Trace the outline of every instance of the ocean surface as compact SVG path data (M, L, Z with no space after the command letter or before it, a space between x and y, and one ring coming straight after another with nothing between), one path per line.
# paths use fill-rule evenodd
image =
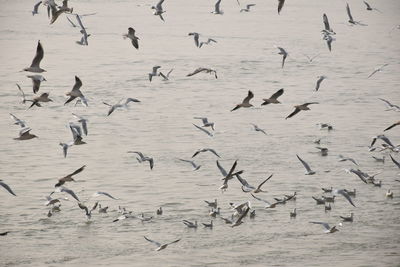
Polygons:
M63 14L50 26L46 8L41 4L38 15L32 16L31 11L36 1L0 1L0 178L12 188L17 197L0 188L0 232L11 231L7 236L0 236L0 266L400 266L400 172L390 159L388 150L368 152L373 137L398 120L400 113L387 109L380 97L400 106L400 28L400 4L398 0L368 1L379 10L367 11L362 1L348 0L353 17L369 26L349 26L345 1L287 0L281 14L277 15L277 0L241 2L241 6L255 2L250 12L241 12L236 0L222 0L223 15L211 15L215 2L208 0L166 0L163 5L165 23L151 13L152 1L69 1L69 6L79 14L97 13L81 18L90 35L88 47L77 45L82 35L65 18L75 21L74 15ZM230 180L228 191L221 193L222 176L216 165L217 158L227 171L237 159L237 170L244 170L242 177L255 186L273 174L257 196L272 202L273 198L297 192L297 199L271 209L242 190L238 179ZM89 221L73 198L65 193L55 193L52 197L69 197L61 202L61 211L47 217L46 197L53 191L58 179L84 165L86 169L74 177L76 181L64 184L77 194L81 201L90 207L97 201L103 206L109 206L108 213L100 215L96 209ZM39 39L45 54L40 66L46 70L39 93L49 92L52 102L28 109L30 103L22 104L17 82L30 100L33 96L31 80L21 70L31 64ZM254 219L245 218L243 224L233 228L220 218L211 218L205 201L217 199L223 218L232 214L229 204L250 201L257 214ZM67 123L74 121L73 112L88 119L88 134L83 140L88 144L71 147L65 159L59 143L73 139ZM321 187L357 190L354 207L339 195L328 213L310 197L322 195ZM81 90L88 100L89 107L64 103L77 75L83 82ZM39 138L25 141L14 140L21 128L10 119L9 112L23 119ZM321 35L323 13L327 14L336 39L330 53ZM365 184L355 175L343 170L357 167L382 181L382 187ZM341 223L340 216L348 216L352 211L354 215L354 223L343 222L337 233L325 234L323 226L308 223L312 221L328 222L331 226ZM214 148L221 159L208 152L200 154L193 159L203 166L197 171L177 158L189 159L199 148ZM130 103L128 109L119 109L107 117L108 107L101 102L114 104L126 97L138 98L141 103ZM154 216L148 223L134 218L113 222L119 215L118 206L124 207L135 215ZM193 126L202 124L195 116L203 116L215 123L214 137L210 137ZM262 101L281 88L285 90L278 105L261 106ZM139 39L139 51L121 37L133 26ZM147 75L156 64L164 74L173 69L167 82L156 76L150 83ZM141 164L128 151L140 151L154 159L154 170L146 163ZM254 92L253 107L229 111L246 97L248 90ZM216 43L197 48L188 32L199 32L201 40L216 39ZM164 243L181 238L179 242L159 252L143 236ZM208 67L217 70L218 79L204 72L191 77L185 76L199 67ZM289 119L284 119L298 104L319 102ZM384 133L395 145L400 143L399 126ZM306 176L296 154L308 162L316 174ZM282 70L282 57L275 46L283 47L290 53ZM321 138L320 146L329 148L328 156L321 156L314 142ZM199 222L198 230L189 229L182 223L183 219ZM359 165L338 161L338 155L353 157ZM315 84L319 75L327 76L316 93ZM368 79L369 73L382 64L390 64ZM334 130L319 129L317 123L330 123ZM98 191L107 192L119 200L92 194ZM252 122L265 130L267 135L253 130ZM214 229L204 229L201 223L214 222ZM288 213L297 207L297 218L291 219ZM388 188L394 192L394 199L385 198ZM376 162L372 157L387 157L384 163ZM154 214L161 205L164 215ZM400 154L392 152L394 158L400 161ZM307 57L319 54L311 63Z

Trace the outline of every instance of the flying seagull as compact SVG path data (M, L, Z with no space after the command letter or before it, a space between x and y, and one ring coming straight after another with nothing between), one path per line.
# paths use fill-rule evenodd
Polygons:
M201 119L203 124L202 127L211 127L212 130L216 130L214 128L214 122L209 122L207 117L194 117L194 119Z
M363 1L366 6L366 10L371 11L375 10L379 12L381 12L381 11L375 8L372 8L369 3L368 3L365 1Z
M328 234L329 233L333 233L339 231L336 227L337 226L329 227L331 226L327 223L323 222L311 222L309 223L315 224L319 224L323 226L326 230L324 232Z
M351 198L345 189L336 189L331 191L334 196L339 194L346 198L347 201L354 207L356 207Z
M73 113L72 114L77 120L78 118L78 122L81 123L82 128L85 135L87 136L88 132L87 124L88 120L83 117Z
M151 171L152 170L154 166L154 159L150 157L146 156L142 153L137 151L129 151L126 153L133 153L137 154L140 158L137 158L138 162L141 163L145 161L148 161L150 166Z
M33 91L35 94L39 91L40 85L42 81L48 81L41 75L29 75L26 77L31 78L33 86Z
M223 12L220 7L221 1L222 0L218 0L215 5L215 7L214 11L210 12L214 14L218 14L222 15L223 13Z
M331 27L330 26L328 18L326 14L324 12L323 16L323 20L324 26L325 29L322 32L325 34L335 34L335 33Z
M114 200L119 200L108 193L106 192L102 192L98 191L98 192L93 193L92 197L95 197L103 195L108 197Z
M16 84L16 85L18 89L21 93L22 97L22 99L21 103L25 104L25 102L29 101L27 100L24 93L19 84Z
M21 129L19 133L19 137L13 139L16 140L29 140L34 138L38 138L39 137L35 135L30 133L31 129L32 128L27 127L22 129Z
M196 32L192 32L187 35L189 36L193 36L194 38L195 46L198 47L199 47L199 36L200 34Z
M195 152L192 157L193 159L196 156L200 153L205 152L210 152L212 153L219 158L220 158L220 157L214 149L208 148L203 148L205 149L200 149Z
M346 10L349 18L348 22L352 25L356 25L367 26L366 24L362 24L362 23L358 21L354 21L354 20L351 13L350 8L348 3L346 3Z
M384 70L382 69L390 64L385 64L375 69L367 78L367 79L371 77L378 72L380 72Z
M278 13L279 15L284 5L285 1L286 0L278 0Z
M321 54L319 53L311 57L305 54L303 54L306 58L307 56L307 58L310 64L315 58L316 58Z
M210 38L208 38L206 42L200 42L199 47L200 48L204 45L208 45L212 43L213 41L213 43L217 43L218 42L214 39Z
M201 165L197 165L194 161L182 159L179 159L180 161L190 163L193 167L194 168L193 171L197 171L196 170L200 169Z
M254 105L250 104L250 100L254 97L254 95L249 89L247 97L242 101L242 103L236 105L231 111L231 112L238 109L242 107L245 108L251 107Z
M245 6L247 7L245 8L240 10L240 12L249 12L251 7L257 5L255 4L249 4Z
M251 124L256 132L257 131L258 131L266 135L268 134L265 132L266 131L260 128L255 124L252 124L251 122Z
M278 101L278 97L279 97L284 93L284 89L282 88L280 89L272 95L271 96L271 97L267 99L263 99L264 102L260 105L276 104L278 104L282 103Z
M301 105L297 105L293 107L295 107L295 110L290 114L286 117L286 119L290 118L297 114L298 113L303 110L303 111L310 110L310 108L308 108L308 105L315 104L320 104L317 102L308 102L310 103L305 103Z
M218 79L216 70L215 70L208 68L200 67L198 68L194 71L193 72L186 75L188 77L195 75L202 72L212 74L214 74L215 78Z
M388 108L387 110L389 110L400 111L400 106L393 104L387 100L381 98L377 98L380 100L386 103L386 104Z
M0 179L0 186L4 187L9 193L15 196L16 196L16 195L10 187L11 186L9 186Z
M318 91L320 87L322 81L327 78L326 76L322 75L323 76L318 76L318 81L317 79L315 90Z
M131 27L129 27L128 30L128 34L125 34L123 35L124 39L128 38L130 39L133 46L137 49L139 49L139 45L138 40L140 39L136 36L135 35L135 30Z
M297 155L296 155L299 160L303 165L306 170L305 176L306 175L312 175L316 173L315 171L311 170L310 166L303 160Z
M163 77L163 81L168 81L169 80L169 76L174 69L172 68L165 76L160 70L159 75L159 76Z
M79 202L80 202L79 198L77 196L74 192L74 191L71 190L65 187L61 186L59 187L57 187L56 190L51 193L50 196L54 193L57 192L64 192L70 195L76 200Z
M140 102L140 100L133 98L127 98L123 104L121 104L122 99L121 101L120 101L116 104L112 105L105 102L102 103L110 107L108 112L107 116L111 115L116 109L125 107L126 109L127 107L127 106L130 102L134 102L136 103Z
M34 106L41 107L40 101L41 102L52 102L53 100L49 98L49 93L43 93L39 96L37 96L33 98L32 103L30 107L28 109L32 108Z
M277 47L280 51L278 54L282 55L283 59L282 57L282 67L283 69L284 65L286 59L288 55L287 51L283 48L281 47Z
M207 134L208 136L213 137L213 134L205 129L195 124L193 124L196 128Z
M74 172L67 175L59 179L57 184L54 186L57 187L62 186L65 182L76 181L73 179L73 175L74 176L78 174L83 171L86 166L87 165L83 165L83 166L76 170Z
M84 27L79 15L77 14L76 13L76 18L81 28L80 32L82 35L82 37L80 41L77 41L77 43L81 45L86 45L87 47L88 43L88 36L89 38L90 34L88 34L85 27Z
M19 125L21 128L25 128L26 126L26 125L25 121L22 120L17 117L11 113L10 114L11 118L14 119L15 122L14 123L15 125Z
M267 191L263 191L261 188L265 183L266 182L274 175L272 173L270 176L263 181L256 187L255 187L251 185L243 178L239 175L236 175L237 178L242 185L242 191L247 193L249 192L258 193L262 192L266 192Z
M32 62L30 67L24 69L24 71L39 73L47 71L41 68L40 67L40 63L44 56L44 51L39 39L38 43L35 56Z
M152 72L150 73L148 73L149 80L150 82L152 81L152 77L155 76L159 76L159 73L157 72L160 67L161 69L161 66L155 66L152 68Z
M389 130L399 125L400 125L400 121L398 121L388 127L383 131L385 131Z
M250 209L248 206L241 215L231 226L232 228L238 226L243 223L243 220L247 215Z
M156 245L158 247L154 250L157 251L159 251L164 249L167 248L168 245L179 242L182 239L178 239L174 241L168 243L162 244L153 240L149 239L145 236L144 237L145 239L150 242Z
M72 90L71 91L66 93L67 96L69 96L69 99L63 104L65 105L73 100L78 97L82 100L81 101L86 105L84 106L88 106L87 101L85 97L82 93L80 89L82 85L82 82L78 76L75 76L75 83Z
M162 5L164 1L165 0L160 0L157 4L156 6L152 6L151 9L154 9L154 11L153 15L159 16L161 20L165 22L164 18L163 18L162 14L165 13L165 12L162 7Z

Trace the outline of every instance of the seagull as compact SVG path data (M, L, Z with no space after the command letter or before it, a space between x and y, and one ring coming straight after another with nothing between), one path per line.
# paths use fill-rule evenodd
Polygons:
M78 118L78 122L81 123L84 134L87 136L88 132L87 125L88 120L81 116L77 115L73 113L72 114L77 120Z
M217 208L218 203L217 205L217 200L216 198L213 202L209 201L204 200L206 201L203 202L207 203L208 206L212 208Z
M328 154L328 148L324 147L315 147L320 150L321 156L327 156Z
M31 128L27 127L22 129L21 129L19 133L19 137L18 138L14 138L14 140L29 140L34 138L38 138L39 137L33 134L30 134Z
M27 77L32 79L33 88L33 92L36 94L39 90L41 82L44 81L48 81L41 75L28 75Z
M73 145L82 145L87 143L83 141L82 140L82 131L80 126L76 124L70 122L69 125L68 125L71 131L73 138Z
M87 47L88 43L88 40L87 40L90 35L91 34L88 34L85 27L84 27L79 15L77 14L76 13L76 18L81 28L80 33L83 35L80 41L77 41L77 43L81 45L86 45Z
M25 104L26 101L28 101L25 97L25 95L19 84L16 84L16 85L18 89L21 93L22 95L22 99L21 103Z
M214 14L218 14L222 15L223 13L223 12L220 8L220 6L221 0L218 0L215 5L215 7L214 11L210 12Z
M3 182L4 181L0 179L0 186L4 187L9 193L15 196L17 195L13 192L13 191L7 184Z
M193 167L194 168L193 171L197 171L196 170L200 169L201 165L197 165L194 161L182 159L179 159L180 161L190 163Z
M333 38L330 34L325 34L323 37L323 41L324 39L327 43L328 48L331 53L332 47L332 42L336 40L337 39Z
M313 196L312 197L316 202L317 205L325 205L325 199L321 198L317 198Z
M288 55L287 51L283 48L279 47L276 47L281 51L277 54L279 54L283 56L282 61L282 67L283 69L284 65L286 59Z
M257 5L255 4L249 4L245 6L247 7L245 8L240 10L240 12L249 12L251 7Z
M399 168L400 168L400 162L396 161L392 156L390 153L390 157L393 163Z
M246 208L251 208L251 204L250 201L246 201L246 202L238 204L230 203L228 204L231 206L231 210L235 210L235 212L236 213L232 214L232 219L233 217L234 216L243 214Z
M278 98L284 93L284 89L282 88L280 89L272 95L271 96L271 97L267 99L263 99L264 102L260 105L276 104L278 104L282 103L278 101Z
M174 241L164 244L162 244L160 243L147 238L148 237L144 236L145 239L150 242L156 245L158 247L154 250L157 251L159 251L164 249L167 248L168 245L179 242L182 239L178 239Z
M356 161L354 159L347 157L345 157L341 155L339 155L339 159L340 157L339 162L348 161L350 161L356 165L358 165Z
M384 102L385 102L389 109L388 110L400 111L400 106L390 103L389 101L381 98L378 99Z
M140 158L138 158L136 159L140 162L139 163L145 162L143 161L148 161L150 165L150 169L152 170L154 166L154 162L153 158L151 158L147 156L146 157L143 153L135 151L129 151L126 153L133 153L137 154Z
M242 170L234 173L234 171L237 165L237 159L232 166L230 170L225 176L222 180L224 181L222 186L219 188L222 190L226 190L228 187L228 181L234 177L234 176L239 177L237 176L243 173L243 171ZM221 173L222 173L222 169L221 171L222 166L219 166L219 162L217 160L217 164L220 169Z
M295 207L291 213L290 211L290 218L295 218L297 215L296 209Z
M186 220L183 220L183 223L189 228L197 228L198 224L197 226L197 221L194 221L194 223Z
M135 30L131 27L129 27L128 30L128 34L125 34L123 35L124 39L128 38L130 39L133 46L137 49L139 49L139 45L138 40L140 39L136 36L135 35Z
M127 108L127 105L131 102L139 103L140 101L140 100L133 98L127 98L125 101L125 103L121 104L122 99L121 101L116 104L112 105L105 102L102 103L110 107L107 116L108 116L114 112L117 108L123 108L121 107Z
M160 70L159 75L159 76L163 77L163 81L168 81L169 80L169 76L174 69L172 68L165 76Z
M108 197L114 200L118 200L118 199L113 197L113 196L106 192L102 192L98 191L100 192L96 192L91 196L94 197L95 197L103 195Z
M307 57L308 61L309 59L309 63L310 63L321 54L319 52L318 54L314 55L316 56L310 57L308 55L304 54L302 54L306 57Z
M196 32L192 32L187 35L189 36L193 36L194 38L195 46L198 47L199 47L199 36L200 34Z
M24 71L39 73L45 72L47 71L41 68L40 67L40 63L44 56L44 51L39 39L38 43L35 56L30 67L24 69Z
M35 4L33 9L32 13L33 17L35 14L38 14L38 9L40 5L42 2L43 1L39 1L39 2Z
M353 215L355 214L351 213L350 216L340 216L341 219L345 222L353 222Z
M86 215L89 220L91 217L91 212L97 208L98 202L95 203L93 207L89 210L87 207L87 206L80 202L78 202L78 205L80 209L85 210Z
M34 100L29 100L33 102L32 103L30 107L27 109L33 108L31 107L36 106L41 107L40 101L41 102L52 102L53 100L49 98L49 93L43 93L39 96L37 96L32 99Z
M261 198L257 197L251 193L251 194L253 197L254 198L258 200L267 204L267 206L265 206L265 209L274 208L279 204L283 204L283 202L282 201L278 201L274 203L271 204L270 202Z
M83 171L86 166L87 165L83 165L83 166L76 170L74 172L67 175L59 179L57 184L54 186L57 187L61 186L66 182L75 181L72 177L78 174Z
M162 215L163 214L163 210L162 207L159 207L156 212L157 215Z
M233 216L232 214L231 219L228 219L221 216L220 218L223 219L226 224L232 224L233 222Z
M203 45L207 45L211 44L211 42L217 43L217 41L215 39L209 38L208 39L206 42L200 42L199 47L200 49Z
M159 76L159 72L158 74L157 71L160 67L161 69L161 66L155 66L152 68L152 72L148 74L149 79L150 83L152 81L152 77L155 76Z
M389 188L386 193L386 197L389 198L393 198L393 193Z
M381 11L375 8L372 8L369 3L368 3L365 1L363 1L366 6L366 10L371 11L375 10L379 12L381 12Z
M266 192L267 191L263 191L261 188L265 183L266 182L274 175L272 173L270 176L260 183L257 187L257 188L249 184L248 184L246 180L240 177L240 175L236 175L236 176L241 183L242 185L242 191L246 192L250 192L252 191L254 193Z
M253 125L255 131L257 131L261 132L266 135L268 134L265 132L266 131L260 128L255 124L250 123L252 124L250 125Z
M285 0L278 0L278 14L279 16L281 9L282 11L283 5L284 7Z
M329 202L326 206L326 203L324 208L325 212L332 210L332 208Z
M194 117L194 119L201 119L203 124L202 127L211 127L212 130L216 130L214 128L214 122L210 122L209 123L208 118L204 117Z
M82 82L78 76L75 76L75 83L72 90L71 91L66 93L67 96L69 96L69 99L63 104L65 105L73 100L78 97L82 100L81 101L86 105L84 106L88 106L87 101L85 97L82 93L80 89L82 85Z
M254 94L249 90L247 95L242 102L242 103L236 105L231 111L231 112L238 109L242 107L245 108L251 107L254 105L250 104L250 100L254 97Z
M231 225L232 228L238 226L244 222L241 220L244 220L242 219L246 217L250 209L251 208L247 207L237 220Z
M51 193L50 196L54 193L57 192L63 192L67 193L73 197L73 198L79 202L80 202L80 201L76 194L71 190L65 187L61 186L59 187L57 187L56 190Z
M373 147L377 139L381 139L383 141L391 147L393 147L391 148L395 147L388 138L384 135L377 135L379 136L375 136L372 141L370 147Z
M323 74L322 76L318 76L318 81L317 79L315 90L318 91L320 87L321 82L328 77L324 76Z
M12 118L13 118L15 122L14 123L15 125L19 125L21 128L25 128L27 126L25 122L25 121L22 120L18 118L14 115L11 113L9 113L11 117Z
M200 149L195 152L192 157L193 158L199 154L199 153L206 152L210 152L212 153L219 158L221 158L214 149L208 148L202 148L204 149Z
M194 71L193 72L186 75L188 77L195 75L199 73L203 72L211 74L214 73L215 78L218 79L216 70L215 70L208 68L200 67L198 68Z
M209 228L212 229L213 227L213 221L211 220L209 224L205 223L202 223L205 228Z
M372 158L374 158L376 162L380 162L384 163L385 161L385 156L381 157L383 158L377 158L379 157L372 156Z
M54 23L61 14L66 12L66 9L64 8L57 9L57 6L52 4L50 5L49 5L51 12L51 16L50 25ZM63 7L65 2L66 5L67 3L67 1L65 0L63 2Z
M160 17L161 20L165 22L164 18L163 18L162 14L165 13L165 12L162 7L162 2L163 4L164 0L160 0L157 4L156 6L153 6L150 8L155 10L153 14Z
M324 12L323 17L324 28L326 28L323 31L324 34L336 34L330 26L328 18L326 14Z
M346 3L346 8L349 19L348 22L353 25L357 25L366 26L368 25L362 24L362 23L358 21L354 21L354 20L351 13L350 8L348 3Z
M320 104L317 102L308 102L310 103L306 103L299 105L294 106L295 108L295 110L290 114L286 117L286 119L290 118L297 114L298 113L303 110L303 111L310 110L310 108L308 108L308 105L315 104Z
M326 230L325 231L325 233L329 234L327 233L333 233L339 231L336 227L337 226L330 227L328 223L322 222L309 222L315 224L319 224L323 226Z
M305 175L312 175L316 173L315 171L311 170L310 166L303 160L297 155L296 155L299 160L303 165L305 167L306 171Z
M213 134L205 129L195 124L193 124L196 128L202 131L208 135L208 136L213 137Z
M390 64L385 64L375 69L367 78L367 79L371 77L378 72L381 72L382 71L384 67L388 66Z
M350 204L354 207L356 207L353 202L351 198L345 189L334 189L336 190L332 190L332 192L334 196L339 194L345 197Z
M396 122L390 126L385 129L384 131L390 130L391 129L399 125L400 125L400 121Z

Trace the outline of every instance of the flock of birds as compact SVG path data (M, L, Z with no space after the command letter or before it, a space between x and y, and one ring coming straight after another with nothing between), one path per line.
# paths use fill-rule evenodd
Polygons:
M61 203L69 198L63 197L53 197L57 194L63 193L73 198L76 202L77 207L83 210L88 222L92 217L92 212L96 210L100 213L107 213L108 207L102 207L99 201L95 201L92 206L88 208L88 202L99 195L114 200L118 199L106 192L94 192L89 199L84 201L80 199L77 193L65 186L69 183L75 181L74 177L80 174L85 169L85 165L71 173L58 179L51 193L47 196L45 206L50 207L46 216L51 217L55 213L61 211ZM222 183L218 190L227 191L229 183L236 179L245 194L250 193L253 199L264 204L266 209L278 208L291 200L296 202L297 192L286 194L279 198L269 201L258 195L267 192L262 189L272 177L273 173L256 185L252 185L242 177L244 170L238 170L238 161L236 160L227 172L217 159L216 164L222 176ZM38 73L47 72L39 66L44 56L44 50L42 44L38 41L35 55L31 65L23 70L32 74L26 76L32 80L34 97L28 99L19 85L17 86L22 95L22 104L30 103L28 109L42 107L44 103L52 102L48 92L39 94L40 86L47 79ZM232 227L236 227L244 223L247 217L254 218L257 213L249 200L239 203L229 203L231 212L230 216L222 216L217 198L213 201L204 201L212 221L202 223L203 227L213 229L213 219L218 217ZM80 26L81 40L76 42L80 45L88 45L88 34L80 17L91 14L80 15L73 12L73 8L68 6L68 0L64 0L61 5L57 5L54 0L44 0L37 3L32 11L32 15L38 14L40 5L46 6L50 24L54 23L64 14L75 14L76 22L66 17L70 24L74 27ZM88 133L88 120L84 117L73 113L75 120L67 124L73 138L69 141L60 143L64 157L67 157L69 149L74 146L87 144L83 139ZM356 196L356 189L336 188L322 188L322 195L313 197L317 205L323 205L326 212L331 210L336 197L341 196L353 207L357 207L353 200ZM394 156L400 152L400 146L393 144L389 138L382 133L374 137L369 147L369 151L382 152L390 151L389 156L395 167L400 169L400 161ZM371 175L361 170L356 160L349 157L339 156L338 161L350 161L355 167L345 170L349 173L356 175L363 183L378 187L382 187L382 182L376 179L377 174ZM76 101L75 105L82 105L89 106L88 101L81 89L83 84L79 77L75 75L75 82L70 92L66 93L67 98L64 105ZM27 125L25 121L10 113L15 125L21 126L19 136L13 139L20 141L32 140L37 137ZM118 207L119 216L113 220L114 223L131 218L139 219L143 222L156 220L154 216L147 217L142 213L137 215L123 207ZM217 158L222 158L217 151L211 148L203 148L194 152L191 159L178 158L180 161L193 167L193 171L197 171L202 167L193 160L202 153L211 153ZM324 27L321 32L330 52L336 35L329 23L327 15L323 14L322 19ZM196 129L213 138L216 124L205 117L194 117L195 120L201 121L202 125L192 124ZM103 102L109 109L105 116L109 116L119 109L126 108L131 103L140 103L140 100L133 98L125 98L114 104ZM217 44L217 40L207 37L200 41L201 34L192 31L188 36L192 36L196 47L201 48L205 45ZM139 151L126 151L135 155L139 163L148 163L151 170L155 167L155 159ZM232 108L230 112L252 107L253 92L249 90L243 101ZM262 106L276 104L280 104L279 98L285 93L283 88L275 92L268 98L263 99ZM319 104L318 102L308 102L294 106L294 111L287 115L286 119L292 118L302 111L308 111L310 105ZM148 77L150 82L156 77L161 77L165 80L169 80L172 69L166 74L159 71L160 66L154 66ZM129 26L128 33L123 35L124 39L129 39L135 49L139 49L139 38L135 34L135 29ZM342 224L332 225L326 222L310 221L310 223L320 225L325 229L325 233L335 233ZM166 12L163 7L164 0L160 0L156 5L151 7L155 15L165 22L164 16ZM181 238L167 243L161 243L144 236L145 240L155 245L157 252L172 244L179 242ZM216 70L205 67L201 67L186 75L189 77L201 73L208 73L218 79ZM296 155L300 163L305 169L305 175L313 175L317 173L302 157ZM355 21L347 3L346 8L349 19L348 23L352 26L368 26L360 21ZM277 47L282 58L281 68L285 67L285 61L289 54L285 48ZM184 226L194 229L198 228L198 222L184 219L182 222ZM13 187L0 179L0 185L12 195L16 196ZM212 14L222 15L221 0L217 0ZM400 112L400 107L384 99L380 99L392 110ZM319 91L322 81L328 77L322 75L318 77L314 91ZM342 222L353 222L354 212L347 216L341 216ZM278 0L278 15L282 12L286 0ZM239 12L251 12L250 8L254 8L256 4L248 4ZM389 64L385 64L373 71L368 77L369 79ZM322 156L326 156L329 148L317 146ZM399 120L382 131L386 132L400 125ZM160 219L164 210L160 206L154 213ZM334 126L327 124L320 124L321 129L332 130ZM296 218L297 212L296 207L287 215L291 218ZM267 135L266 131L253 124L255 131L260 132ZM368 11L380 11L372 7L364 1ZM393 198L393 193L389 188L386 193L386 197ZM384 162L385 158L373 157L377 162ZM11 231L7 231L0 234L4 236ZM316 140L316 144L320 145L320 140ZM315 58L309 58L310 62ZM380 142L380 146L375 146Z

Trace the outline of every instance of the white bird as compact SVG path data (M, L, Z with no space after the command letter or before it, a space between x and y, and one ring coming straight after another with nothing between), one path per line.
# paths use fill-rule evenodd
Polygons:
M65 187L61 186L59 187L57 187L56 190L51 193L50 196L54 193L59 192L64 192L70 195L76 200L79 202L81 201L79 200L78 196L74 193L75 192Z
M39 91L40 85L42 81L48 81L41 75L29 75L26 77L31 78L33 86L33 91L35 94Z
M251 192L256 193L265 192L267 191L263 191L261 188L265 183L266 182L274 175L272 173L269 177L264 180L256 187L255 187L251 185L243 178L239 175L236 175L237 178L242 185L242 191L246 192Z
M341 155L337 156L339 157L339 162L348 161L350 161L356 165L358 165L356 161L352 158L348 157L345 157Z
M73 113L72 114L77 120L78 118L78 122L81 123L82 128L85 135L87 136L88 132L87 124L88 120L83 117Z
M4 181L0 179L0 186L4 187L9 193L15 196L16 196L16 195L10 187L10 186L3 182Z
M111 115L116 109L121 108L127 108L127 106L130 102L134 102L137 103L141 102L140 100L133 98L127 98L124 103L121 103L122 99L116 104L112 105L105 102L102 103L110 107L108 112L107 116Z
M26 101L31 101L32 103L28 109L32 108L34 106L41 107L40 101L41 102L45 103L48 102L52 102L53 100L49 98L49 93L43 93L39 96L37 96L32 99L34 100L28 100Z
M328 77L324 76L323 74L322 76L318 76L318 81L317 79L315 90L318 91L320 87L321 82Z
M88 36L89 38L90 34L88 34L85 27L84 27L79 15L77 14L76 13L76 18L81 28L80 32L82 35L82 37L80 41L77 41L77 43L81 45L86 45L87 47L88 43Z
M15 125L19 125L22 129L23 128L27 127L26 123L24 123L26 122L18 118L14 115L11 113L9 113L11 118L15 121L14 123Z
M33 17L35 14L38 14L38 9L40 5L42 2L43 1L39 1L39 2L35 4L33 9L32 13Z
M153 76L160 76L158 72L158 69L162 67L160 66L155 66L152 68L152 72L150 73L148 73L149 80L151 83Z
M333 190L332 191L333 195L336 196L334 195L339 195L339 194L346 198L346 199L352 206L356 207L351 198L345 189L335 189Z
M66 93L67 96L69 96L69 99L63 104L65 105L73 100L78 97L82 100L81 101L86 105L84 106L88 106L87 101L85 97L82 93L80 89L82 85L82 82L78 76L75 76L75 83L72 90L71 91Z
M362 23L359 21L354 21L354 20L351 13L350 8L348 3L346 3L346 10L349 18L348 22L352 25L356 25L367 26L367 25Z
M393 104L387 100L381 98L377 98L380 100L384 102L386 103L384 104L386 104L388 108L387 110L393 110L399 112L400 112L400 106L398 105Z
M196 170L200 169L201 165L197 165L194 161L182 159L179 159L180 161L190 163L193 167L194 168L193 171L197 171Z
M150 157L146 156L142 153L137 151L129 151L126 153L133 153L137 154L140 158L137 158L138 162L141 163L145 161L148 161L150 166L151 171L152 170L154 166L154 159Z
M375 69L367 78L367 79L371 77L378 72L380 72L384 70L382 69L390 64L385 64L381 66L376 68Z
M327 223L323 222L309 222L315 224L319 224L323 226L326 230L324 232L328 234L329 233L333 233L339 231L336 227L337 226L329 227L331 226Z
M303 160L297 155L296 155L299 160L303 165L306 170L305 176L306 175L312 175L316 173L315 171L311 170L310 166Z
M19 137L13 139L16 140L29 140L34 138L38 138L39 137L33 134L30 134L31 128L27 127L26 127L22 129L21 129L19 133Z
M119 200L108 193L106 192L102 192L98 191L98 192L93 193L92 197L102 196L103 195L108 197L114 200Z
M159 251L164 249L168 247L167 246L172 244L175 243L179 242L182 239L178 239L174 241L164 244L162 244L153 240L149 239L145 236L144 237L145 239L150 242L156 245L158 247L154 250L157 251Z
M252 197L260 201L265 203L266 204L265 209L275 208L278 204L284 204L284 202L283 201L279 201L272 203L271 203L268 201L264 199L260 198L256 196L251 193Z
M212 130L216 130L214 128L214 122L210 122L209 123L208 118L204 117L194 117L194 119L201 119L203 124L202 127L211 127Z
M389 188L386 193L386 197L389 198L393 198L393 193Z
M153 14L160 17L161 20L165 22L164 18L163 18L162 14L165 13L165 12L162 7L162 2L163 4L164 0L160 0L157 4L156 6L152 6L151 9L154 9L154 13Z
M223 12L220 7L221 1L222 0L218 0L215 5L215 7L214 11L210 12L214 14L218 14L222 15L223 13Z
M40 67L40 63L44 56L44 51L39 39L38 43L35 56L32 62L30 67L24 69L24 71L39 73L47 71L41 68Z
M247 207L237 220L231 225L232 228L238 226L243 223L243 220L247 215L250 209L251 208Z
M257 5L255 4L248 4L247 3L246 8L240 10L240 12L249 12L251 7Z

